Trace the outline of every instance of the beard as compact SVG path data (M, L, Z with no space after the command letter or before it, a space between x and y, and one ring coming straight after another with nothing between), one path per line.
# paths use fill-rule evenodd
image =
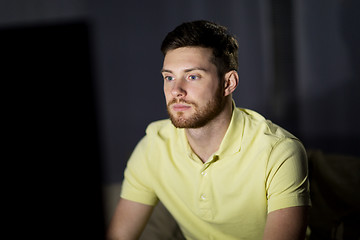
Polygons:
M177 128L199 128L204 126L212 120L221 113L224 108L225 102L225 96L223 96L223 92L221 87L219 86L215 94L215 97L207 102L203 107L199 107L195 102L190 102L183 100L178 100L174 99L168 103L167 107L167 111L171 121L173 125ZM173 103L184 103L188 104L192 106L195 112L190 116L186 118L184 117L184 113L180 112L172 113L170 107Z

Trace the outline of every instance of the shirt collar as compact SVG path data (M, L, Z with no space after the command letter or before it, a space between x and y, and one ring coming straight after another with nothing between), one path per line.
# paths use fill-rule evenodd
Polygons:
M229 126L223 139L218 150L212 156L217 156L216 159L221 159L223 156L232 155L240 151L241 147L241 143L243 138L244 118L242 111L236 107L234 100L233 99L232 104L233 108L231 120ZM181 141L186 152L188 156L192 159L199 159L196 155L192 150L188 143L184 129L177 129L180 131L180 135Z
M244 117L242 111L236 107L234 100L233 99L232 106L233 104L233 108L232 117L229 126L224 137L218 150L215 154L219 156L221 160L221 156L231 155L236 153L240 151L241 147L241 143L243 138L244 122Z

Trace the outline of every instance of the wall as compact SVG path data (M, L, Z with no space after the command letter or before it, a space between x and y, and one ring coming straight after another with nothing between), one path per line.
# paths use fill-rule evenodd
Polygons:
M225 1L221 5L213 1L161 1L151 2L145 1L127 2L112 1L102 2L92 1L90 9L97 9L93 14L94 31L96 32L96 59L98 63L98 79L101 79L98 87L101 101L104 132L104 145L107 162L105 166L106 181L115 182L122 179L122 171L131 152L138 141L144 134L146 126L152 121L167 117L162 89L162 79L160 73L162 65L162 56L159 50L163 37L177 25L184 21L199 19L209 19L225 25L240 39L240 87L235 96L239 105L265 110L267 97L266 87L271 79L270 69L266 63L270 61L270 53L265 51L268 39L266 6L262 5L260 1ZM141 11L141 9L148 9L148 11Z
M103 168L103 180L107 183L119 182L127 160L137 142L141 138L148 123L166 116L160 73L162 58L159 48L162 38L177 25L184 21L205 18L227 26L239 39L240 85L234 96L238 106L255 109L267 117L284 126L301 138L307 148L320 148L326 151L358 155L359 129L355 127L360 118L356 107L359 103L359 35L355 29L359 29L356 2L352 0L342 1L337 0L325 1L294 1L285 6L279 1L244 1L228 0L219 2L202 0L170 1L161 0L155 1L99 1L95 0L69 1L9 1L1 1L0 10L0 27L4 28L64 22L85 21L89 28L92 63L92 73L95 80L95 85ZM280 28L280 35L275 31Z

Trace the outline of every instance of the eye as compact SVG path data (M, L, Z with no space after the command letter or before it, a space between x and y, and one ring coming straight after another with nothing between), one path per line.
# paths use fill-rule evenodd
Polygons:
M171 81L175 79L171 76L166 76L163 78L167 81Z
M195 80L199 79L199 76L195 75L189 75L188 78L190 80Z

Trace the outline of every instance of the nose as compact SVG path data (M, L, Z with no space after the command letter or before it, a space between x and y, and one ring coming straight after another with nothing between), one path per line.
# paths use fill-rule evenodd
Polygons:
M184 84L180 81L176 81L174 84L172 90L171 88L171 93L173 96L174 97L182 97L186 96L186 91L184 87Z

